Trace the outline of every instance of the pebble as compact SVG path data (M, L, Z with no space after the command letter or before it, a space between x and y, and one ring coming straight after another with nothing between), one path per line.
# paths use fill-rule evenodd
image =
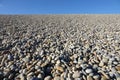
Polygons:
M93 80L93 78L92 77L88 75L87 78L87 80Z
M61 72L64 72L64 68L60 66L56 66L56 69Z
M102 67L104 66L104 62L102 61L100 61L99 66Z
M8 60L13 60L13 56L11 54L9 55L8 56Z
M54 80L60 80L62 79L58 76L56 76L55 75Z
M92 69L88 69L88 68L84 71L89 74L93 72L93 70Z
M51 76L47 76L43 79L46 80L51 80L53 78Z
M38 74L38 76L36 76L40 79L43 79L43 75L42 74Z
M92 77L96 80L100 80L100 76L99 75L95 75Z
M120 80L120 59L119 42L120 34L118 24L114 22L120 21L119 16L115 15L106 16L96 15L93 19L93 16L85 15L76 15L56 16L57 15L44 16L19 16L20 15L13 16L4 15L0 16L1 27L0 32L5 33L0 35L0 79L3 80L9 80L7 79L14 80L66 80L101 80L109 80L111 79L116 80ZM110 20L113 20L112 24L111 24ZM90 23L94 23L91 26ZM115 23L118 26L114 26ZM80 23L83 22L82 24Z
M116 66L117 71L120 71L120 66Z
M77 71L75 72L74 72L72 76L73 78L77 78L81 77L81 73Z

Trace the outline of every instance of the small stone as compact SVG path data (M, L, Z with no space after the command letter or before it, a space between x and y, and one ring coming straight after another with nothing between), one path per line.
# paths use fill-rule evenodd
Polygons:
M28 57L24 57L26 58L23 58L23 61L27 63L28 62L30 61Z
M108 75L104 72L102 71L98 71L98 72L102 73L103 77L102 75L103 79L103 80L106 79L104 80L109 79L110 79Z
M99 64L100 67L103 67L104 66L104 62L102 60Z
M120 71L120 66L116 66L117 71Z
M10 53L8 56L8 60L13 60L14 58Z
M63 72L61 75L61 77L66 78L68 73L69 72Z
M113 72L109 72L109 74L111 78L114 77L114 73Z
M14 77L14 74L11 73L8 78L11 79L15 78Z
M118 76L116 80L120 80L120 76L119 78Z
M66 80L73 80L70 78L66 78Z
M85 72L89 74L93 72L93 70L91 69L86 69Z
M103 58L102 60L104 63L108 63L108 59L107 58Z
M43 79L43 75L42 74L38 74L38 76L36 76L40 79Z
M63 67L59 66L56 66L56 69L61 72L65 71L64 70Z
M78 56L79 55L75 54L72 56L76 59Z
M51 76L47 76L43 79L46 80L51 80L53 78Z
M3 80L10 80L7 78L3 78Z
M78 78L81 77L81 73L77 71L74 72L72 77L74 78Z
M20 80L25 80L26 79L24 74L20 74Z
M92 76L89 76L88 74L87 79L88 80L93 80Z
M99 80L100 76L99 75L95 75L92 77L96 80Z
M94 76L94 73L90 73L89 76Z
M113 61L113 64L116 65L119 63L117 61Z
M104 76L102 74L101 79L102 80L109 80Z
M58 76L56 76L55 75L54 80L60 80L62 79Z

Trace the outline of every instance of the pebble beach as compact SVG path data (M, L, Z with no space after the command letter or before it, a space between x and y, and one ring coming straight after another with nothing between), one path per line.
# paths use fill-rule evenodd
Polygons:
M85 15L80 14L82 15L0 15L0 80L120 80L120 15L105 15L107 14L101 15Z

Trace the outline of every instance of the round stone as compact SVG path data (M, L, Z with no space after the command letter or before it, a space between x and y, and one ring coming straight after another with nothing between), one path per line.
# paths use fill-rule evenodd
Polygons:
M89 74L93 72L93 70L89 68L84 71Z

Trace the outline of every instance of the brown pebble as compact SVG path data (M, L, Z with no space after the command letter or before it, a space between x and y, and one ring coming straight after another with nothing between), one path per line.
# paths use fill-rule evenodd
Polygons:
M56 66L56 69L61 72L65 71L64 70L63 67L59 66Z
M116 66L117 71L120 71L120 66Z

